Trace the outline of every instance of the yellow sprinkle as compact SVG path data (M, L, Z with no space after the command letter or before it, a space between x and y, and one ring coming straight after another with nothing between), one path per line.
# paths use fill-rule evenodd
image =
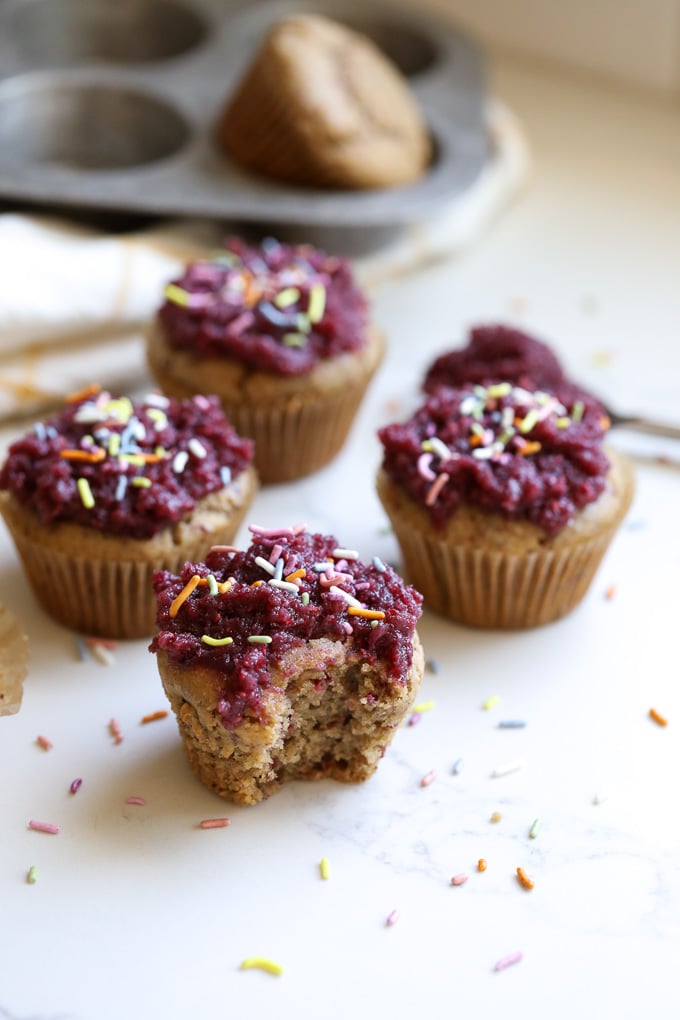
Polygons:
M190 298L189 292L174 284L171 283L166 286L164 293L167 300L184 307L188 306Z
M242 961L241 966L241 970L257 969L261 969L272 975L280 976L283 972L283 968L278 964L273 961L266 958L256 957L251 957Z
M76 483L81 500L86 509L94 508L95 502L88 480L84 478L79 478Z
M233 643L233 638L229 637L219 638L214 638L208 635L203 635L201 639L204 644L215 647L227 646Z
M320 875L323 880L326 880L330 878L330 864L327 858L323 857L320 862Z
M490 816L489 821L495 824L501 821L502 816L499 811L494 811Z
M417 704L412 707L411 711L418 714L430 711L434 708L435 704L435 700L431 700L423 702Z
M301 579L306 577L306 571L303 567L296 570L285 576L284 580L287 582L293 582L296 580Z
M500 702L500 696L496 695L490 697L483 702L482 707L484 710L488 710L497 706Z
M169 610L169 614L171 618L174 618L182 605L198 585L201 579L198 574L193 576L172 603Z

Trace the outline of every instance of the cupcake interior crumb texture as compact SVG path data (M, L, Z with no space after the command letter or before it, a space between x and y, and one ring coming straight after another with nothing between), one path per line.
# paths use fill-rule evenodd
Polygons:
M262 722L245 718L237 729L227 731L215 709L215 676L205 669L188 683L186 672L158 659L164 686L177 720L191 767L199 779L221 796L244 804L253 804L272 794L286 781L330 778L345 782L363 782L373 774L397 728L413 702L423 673L423 650L416 635L413 662L406 685L391 683L383 666L360 663L346 655L344 644L321 639L289 653L281 668L272 672L272 686L264 696ZM289 680L284 677L291 669L296 670Z

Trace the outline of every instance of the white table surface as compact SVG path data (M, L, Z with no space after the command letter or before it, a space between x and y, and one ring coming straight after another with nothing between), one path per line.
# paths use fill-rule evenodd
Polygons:
M234 1017L429 1018L552 1017L670 1018L680 1016L680 819L676 798L680 759L678 468L680 446L634 443L621 434L612 441L636 452L638 488L633 506L583 604L566 620L528 633L475 632L425 613L420 628L428 657L440 667L426 675L419 699L436 703L417 726L401 728L374 778L364 785L295 784L256 808L231 807L201 786L188 770L172 716L142 727L141 716L166 706L154 662L143 641L119 646L112 667L78 659L74 638L37 610L4 529L0 533L0 596L26 624L33 659L20 714L0 722L0 1017L83 1020ZM434 354L461 341L471 323L500 320L524 326L551 341L573 374L621 406L679 417L680 343L680 126L678 112L644 97L501 63L496 90L524 119L536 164L524 194L466 255L383 287L374 314L389 335L389 353L341 456L322 473L296 484L262 491L249 518L263 526L306 521L362 552L398 562L398 552L372 487L380 452L374 428L413 407L418 379ZM239 967L248 956L266 956L284 967L281 977ZM523 758L527 767L503 778L491 778L496 765ZM61 825L58 837L27 830L31 817ZM229 814L230 828L201 831L201 818ZM532 892L518 887L515 868L521 865L536 883ZM523 961L499 973L493 965L518 950ZM107 730L115 716L125 739L116 746ZM663 729L647 717L652 705L670 721ZM525 720L523 729L500 729L507 718ZM35 745L39 733L53 741L49 752ZM319 878L322 857L330 861L331 877ZM467 872L468 883L452 888L450 878ZM130 794L146 798L144 807L124 803ZM537 839L528 838L535 818L543 821ZM432 769L437 779L424 788L420 779ZM68 787L77 776L84 782L74 797ZM493 710L481 706L492 695L501 699ZM37 868L37 883L25 881L31 865Z

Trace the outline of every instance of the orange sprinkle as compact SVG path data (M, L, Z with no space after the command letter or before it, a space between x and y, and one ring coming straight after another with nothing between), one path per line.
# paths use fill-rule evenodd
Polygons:
M306 571L303 567L296 570L285 576L284 580L287 582L293 582L299 579L306 577Z
M487 870L487 863L486 859L480 858L478 861L477 868L479 872L483 872Z
M605 595L605 599L609 600L613 599L616 593L616 585L610 585L606 590Z
M366 609L362 607L348 606L348 613L351 615L373 620L382 620L386 617L384 611Z
M605 415L601 417L599 423L601 428L605 431L609 429L611 425L611 421L609 417Z
M522 867L517 867L516 872L519 883L525 890L530 890L534 888L534 883L526 874Z
M220 817L216 818L203 819L199 824L200 829L209 829L227 827L231 824L230 818L226 817Z
M139 723L143 725L166 718L168 715L168 710L159 710L152 713L143 716Z
M79 391L73 393L66 397L66 403L77 403L82 401L101 392L102 388L100 384L92 384Z
M256 582L252 583L249 587L253 588L254 587L259 587L263 585L265 583L261 580L257 580Z
M102 448L98 448L90 451L79 449L67 449L60 451L59 456L64 459L90 463L96 463L105 459L106 455L106 451Z
M53 745L49 739L42 735L37 735L36 742L40 748L46 751L52 749Z
M230 578L223 582L217 582L218 591L223 594L229 591L233 586L234 580Z
M470 447L479 447L482 443L482 437L475 433L472 433L468 439L468 443Z
M656 709L650 707L649 713L649 717L660 726L664 727L667 726L667 719L660 714Z
M171 618L174 618L181 607L198 585L201 579L198 574L193 576L172 603L169 610L169 614Z
M133 455L138 458L141 462L149 464L158 462L166 459L167 454L145 453L141 453Z
M541 443L537 441L525 441L519 450L520 455L527 456L539 452L541 448Z

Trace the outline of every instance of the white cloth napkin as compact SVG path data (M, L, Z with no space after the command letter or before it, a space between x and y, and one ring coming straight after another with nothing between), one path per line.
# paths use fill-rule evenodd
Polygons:
M38 413L60 402L65 394L96 381L118 391L135 390L147 378L142 332L160 303L164 285L179 272L184 261L219 247L229 229L202 221L172 222L133 234L109 236L56 219L9 213L0 215L0 422ZM353 261L358 279L370 294L384 282L433 260L456 254L475 238L511 198L528 175L528 150L520 123L506 107L496 101L489 106L488 123L492 146L491 159L468 191L444 203L433 218L407 228L394 244Z

